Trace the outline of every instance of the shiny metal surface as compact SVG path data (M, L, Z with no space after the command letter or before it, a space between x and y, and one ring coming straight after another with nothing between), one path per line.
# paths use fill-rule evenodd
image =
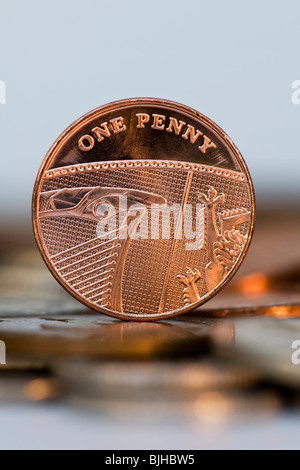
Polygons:
M49 151L38 174L33 195L33 226L39 248L48 267L57 280L76 298L95 310L123 319L146 320L162 319L186 312L204 303L218 292L236 272L246 253L252 236L255 211L253 187L248 170L239 152L232 142L216 124L196 111L180 104L156 99L139 98L111 103L90 112L74 123L60 136ZM117 211L118 221L113 227L110 238L98 235L99 222L109 225ZM165 237L163 224L166 213L170 216L170 233ZM125 210L120 208L120 197L125 197L128 204ZM162 211L156 219L152 218L154 205ZM99 210L105 203L108 210L99 216ZM142 210L136 211L136 204L144 205ZM146 225L147 237L142 230ZM169 210L175 207L172 217ZM184 231L189 223L189 232ZM130 235L126 232L129 225Z

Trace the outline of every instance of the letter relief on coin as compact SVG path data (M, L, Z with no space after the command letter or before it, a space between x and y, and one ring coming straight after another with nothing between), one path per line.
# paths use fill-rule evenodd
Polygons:
M57 280L73 295L89 307L118 318L141 320L152 320L170 317L187 311L202 304L216 294L233 275L242 261L249 245L253 229L255 211L253 187L248 170L238 150L222 130L206 117L191 109L179 104L163 100L145 98L119 101L99 108L87 114L73 124L59 137L46 156L37 177L33 197L33 224L37 243L47 265Z

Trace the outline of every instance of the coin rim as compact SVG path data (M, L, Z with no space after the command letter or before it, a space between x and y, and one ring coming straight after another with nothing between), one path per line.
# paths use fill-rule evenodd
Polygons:
M112 317L125 320L146 321L156 321L177 316L195 309L202 305L215 296L219 291L223 289L236 273L243 261L248 251L252 239L256 216L256 205L254 189L252 179L248 168L239 150L227 134L212 120L194 109L180 103L164 99L139 97L119 100L111 102L96 108L83 115L64 130L51 146L43 160L37 175L34 186L32 200L32 223L34 235L38 248L46 265L54 277L64 289L83 304L89 308ZM39 224L38 212L40 188L46 168L53 159L66 140L84 124L98 115L115 110L136 105L144 105L142 104L172 108L177 111L185 113L192 116L192 118L201 120L218 135L220 139L224 141L237 159L246 177L250 192L251 208L251 222L245 247L234 267L215 288L202 297L199 301L183 307L179 309L167 312L152 314L140 314L116 312L107 308L93 305L87 300L81 297L67 285L55 270L49 258L46 254L47 247L44 242Z

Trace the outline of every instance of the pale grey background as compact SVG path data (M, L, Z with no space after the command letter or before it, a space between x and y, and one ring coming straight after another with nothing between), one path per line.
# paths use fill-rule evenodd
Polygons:
M143 96L161 97L181 102L197 109L214 120L226 131L241 150L253 176L259 206L266 199L275 207L290 200L298 204L300 192L299 178L300 174L300 105L291 104L292 82L300 78L299 61L300 33L300 0L275 1L267 0L242 2L238 0L153 0L149 2L139 1L54 0L50 2L0 0L0 79L7 83L7 103L0 106L0 153L1 157L0 213L29 219L32 188L36 174L44 155L57 136L74 120L86 112L104 103L126 97Z
M7 404L0 406L1 421L0 434L0 450L47 450L60 449L83 450L96 449L106 450L113 449L118 456L118 450L125 449L135 450L154 449L181 449L228 450L232 449L243 450L299 450L299 432L300 420L299 415L288 412L263 413L261 409L256 410L250 406L244 418L239 417L219 423L204 423L197 420L196 416L191 419L172 417L165 419L159 417L155 414L147 418L133 414L130 420L123 417L119 419L113 414L96 412L92 409L82 408L72 409L67 405L43 404L39 405L25 404ZM196 461L200 468L199 456ZM113 454L108 452L108 457ZM134 468L128 465L127 468ZM140 468L144 468L141 463Z

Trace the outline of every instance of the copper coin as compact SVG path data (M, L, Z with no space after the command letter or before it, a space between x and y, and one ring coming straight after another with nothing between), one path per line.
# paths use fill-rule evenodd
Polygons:
M36 240L42 255L50 271L68 292L89 307L117 318L139 320L156 320L181 314L206 302L226 284L241 264L249 245L253 229L255 213L254 192L248 169L238 150L225 133L212 121L198 112L181 104L159 99L139 98L114 102L91 111L75 122L57 139L47 154L38 173L33 195L33 223Z

